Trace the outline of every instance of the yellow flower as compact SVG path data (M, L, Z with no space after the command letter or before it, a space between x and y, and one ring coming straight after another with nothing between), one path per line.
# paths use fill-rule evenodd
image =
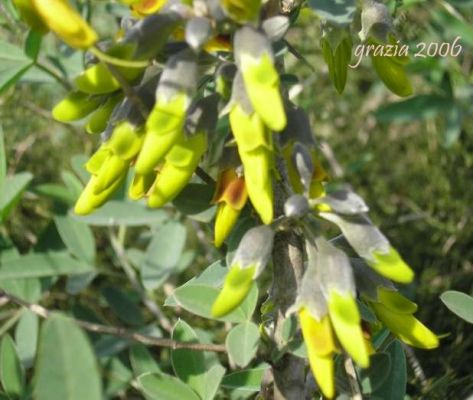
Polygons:
M361 319L356 300L353 271L347 256L328 242L321 238L317 238L315 244L307 242L308 265L301 284L295 304L289 309L289 313L297 311L312 371L324 395L331 399L334 395L335 391L333 355L337 350L337 342L358 365L365 368L369 366L369 356L372 350L368 344L361 326Z
M377 290L377 301L371 300L369 302L379 320L396 336L410 346L426 349L432 349L438 347L439 343L438 337L417 319L413 315L417 309L417 305L406 298L395 290L380 286Z
M253 282L261 273L265 267L271 255L274 233L272 229L266 226L262 225L250 229L246 232L239 244L232 261L222 289L215 301L212 307L211 312L213 317L218 318L228 314L242 303L251 289Z
M299 311L299 319L303 336L307 349L308 357L310 366L315 379L324 395L328 398L333 398L335 394L335 382L333 354L336 350L334 336L328 315L324 317L319 321L312 316L306 307L302 307Z
M48 28L55 33L66 43L73 48L86 49L92 46L98 40L98 36L94 30L70 4L67 0L31 0L36 11Z
M174 199L189 181L201 158L207 147L207 139L205 133L200 132L188 138L182 137L172 148L166 156L164 164L160 169L155 181L150 190L148 201L148 206L157 208L162 206Z
M220 247L230 233L247 201L248 196L244 178L237 175L234 169L229 168L222 171L218 176L216 190L212 202L218 204L217 212L215 221L214 236L214 242L216 247Z
M271 223L273 218L273 198L272 175L273 160L272 139L272 135L263 123L259 116L255 113L247 114L239 104L236 104L230 112L230 122L234 136L238 146L238 150L244 169L246 187L252 204L265 224Z

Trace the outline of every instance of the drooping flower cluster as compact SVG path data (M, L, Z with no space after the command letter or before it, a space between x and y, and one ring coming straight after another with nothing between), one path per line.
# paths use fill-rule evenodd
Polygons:
M160 0L123 0L134 17L123 21L120 37L115 43L100 42L96 32L66 0L14 0L19 12L31 28L41 33L52 31L69 46L89 51L84 71L74 79L74 89L52 110L53 118L63 122L83 120L87 133L102 135L103 142L85 165L91 176L75 206L75 212L82 215L92 213L109 199L127 182L129 199L145 199L149 207L162 207L175 199L193 178L195 171L217 178L212 203L217 204L214 222L214 243L219 248L227 240L245 207L252 208L254 217L260 224L245 233L231 261L223 287L212 308L214 317L223 317L241 304L270 259L274 234L290 219L289 227L305 238L307 268L292 311L297 313L311 368L323 394L330 398L335 395L334 353L344 351L363 368L369 365L372 349L369 331L361 321L358 301L371 308L380 322L407 344L430 349L438 345L438 338L413 316L417 306L401 295L390 280L400 283L412 282L413 272L367 215L368 208L362 199L350 190L330 190L307 114L282 94L281 85L282 58L274 49L285 45L284 37L291 24L290 17L270 14L260 0L216 0L194 1ZM341 94L345 88L354 38L348 24L337 25L325 20L322 25L321 52L336 90ZM359 11L362 28L359 37L367 43L391 43L395 41L387 8L376 1L367 0ZM379 57L372 55L372 65L387 87L400 96L408 96L413 90L404 69L407 57ZM293 195L285 202L285 214L275 221L274 182L282 178ZM334 223L340 229L344 242L325 240L319 225L313 221ZM347 250L357 255L350 259Z

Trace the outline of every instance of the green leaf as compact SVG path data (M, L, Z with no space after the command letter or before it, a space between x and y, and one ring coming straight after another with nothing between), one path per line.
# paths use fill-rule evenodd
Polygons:
M40 279L33 278L25 279L0 279L0 287L5 290L5 291L29 302L36 303L41 297L41 283ZM0 270L1 272L1 265Z
M221 386L226 388L244 390L242 391L256 392L260 390L261 386L261 382L263 378L264 374L269 367L269 364L263 364L255 368L244 370L228 374L223 378Z
M159 287L169 276L175 269L179 261L185 245L187 234L186 228L178 221L171 220L158 227L147 249L143 264L141 266L141 278L145 287L149 290L153 290Z
M145 395L149 399L184 400L200 400L198 395L187 385L175 377L162 373L145 374L138 377L138 382L139 388Z
M13 339L7 334L2 338L0 345L0 380L4 389L8 396L15 397L19 397L24 391L25 380L24 371L18 356Z
M15 340L17 347L18 355L23 367L28 368L32 366L35 358L37 347L39 325L38 316L27 309L23 314L18 323L15 330Z
M368 394L372 393L379 388L387 379L391 372L391 359L389 353L376 353L370 357L370 364L369 368L365 369L360 368L358 372L363 393L364 394Z
M34 63L24 54L22 49L0 39L0 94L12 85L14 85L21 77Z
M75 259L63 252L50 252L48 253L33 253L14 259L3 262L0 267L0 279L36 278L41 277L65 275L71 275L94 271L94 267L89 264Z
M451 99L449 98L436 95L420 95L411 97L406 100L395 102L379 108L374 114L376 118L379 122L391 122L402 123L414 121L422 119L427 119L435 117L437 114L442 113L454 105Z
M189 349L177 349L171 351L171 358L174 371L176 375L198 393L201 398L202 398L205 391L205 361L203 352ZM179 320L174 327L172 334L172 339L178 341L193 343L198 343L198 338L195 332L187 323L182 320Z
M373 391L373 397L376 396L381 398L384 400L403 400L406 392L407 375L406 366L406 361L403 349L400 341L394 340L388 347L386 350L390 357L391 363L391 370L387 378L380 387Z
M258 347L260 337L258 328L252 321L247 321L236 326L228 333L225 344L228 353L232 361L237 365L241 367L244 367L248 365L255 355Z
M90 176L88 172L85 168L85 164L87 163L88 159L89 158L85 155L84 154L80 154L73 156L71 159L71 164L72 168L80 180L85 183L89 180ZM80 53L75 53L78 54Z
M203 400L210 400L214 399L226 370L220 364L216 364L210 368L207 372L204 377L204 391L201 395Z
M25 41L24 52L28 57L34 61L36 61L37 57L38 57L42 42L42 40L43 36L39 33L33 30L30 30L27 36Z
M137 377L143 374L148 373L161 372L159 366L147 348L147 347L139 343L137 343L130 347L130 362L135 376Z
M359 309L361 316L362 319L370 323L377 323L378 321L373 311L364 303L358 300L357 301L358 309Z
M305 343L303 339L293 339L288 343L287 348L288 352L300 358L306 359L308 357L307 353L307 349L305 345Z
M214 319L211 315L211 309L212 305L219 294L219 290L210 286L197 284L180 287L174 291L173 296L177 304L186 310L196 315L210 319ZM256 306L258 295L258 290L255 284L250 291L247 297L242 304L229 314L219 319L219 320L229 322L243 322L250 319Z
M62 185L53 183L48 183L46 184L42 184L34 187L34 192L39 195L51 198L51 199L69 206L74 203L74 198L68 188Z
M63 171L62 173L61 171L61 178L64 183L68 189L69 193L73 200L72 204L73 203L77 200L81 193L84 187L82 183L76 176L71 173L67 171Z
M3 192L3 186L5 182L7 170L7 162L5 149L4 134L2 126L0 124L0 190L2 194ZM0 201L3 195L0 194Z
M102 400L102 392L100 376L94 354L86 335L71 319L60 315L54 315L44 322L41 330L37 361L35 366L34 387L34 400Z
M80 221L93 226L138 226L158 224L168 217L167 216L164 210L149 209L143 204L138 202L134 202L111 200L102 207L90 215L84 216L78 216L74 215L74 218Z
M54 219L55 224L61 238L68 249L73 255L80 259L92 264L94 263L96 254L94 236L89 226L84 223L65 215L56 215Z
M191 279L179 287L180 288L191 285L200 284L217 288L222 287L225 277L228 271L223 259L215 262L208 267L198 276ZM166 298L165 303L166 306L178 306L173 293Z
M462 112L458 106L453 105L445 112L445 126L444 131L442 137L442 143L445 148L448 148L455 144L460 136L462 128L463 120Z
M103 364L101 368L104 378L105 376L104 388L105 396L108 398L116 398L119 392L121 392L127 389L130 383L133 378L133 374L129 368L125 365L121 359L117 356L104 360Z
M447 307L448 309L461 318L470 323L473 323L473 297L461 292L457 291L446 291L439 297L442 301Z
M313 9L320 19L328 21L338 25L347 25L351 23L353 19L356 8L355 0L339 0L333 1L321 0L309 0L309 6Z
M109 286L102 289L102 293L108 303L112 309L122 321L130 325L136 326L140 326L144 324L144 320L141 311L140 307L125 293L114 287Z
M173 201L173 205L182 213L195 220L207 223L213 219L216 211L216 206L211 203L215 188L213 185L191 183L187 185Z
M0 222L4 221L9 215L17 203L20 199L22 193L33 177L29 172L24 172L11 176L7 176L4 182L3 188L0 200Z

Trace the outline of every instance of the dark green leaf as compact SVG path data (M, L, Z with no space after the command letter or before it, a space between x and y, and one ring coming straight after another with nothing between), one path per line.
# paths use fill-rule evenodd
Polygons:
M181 212L194 219L203 222L210 222L214 216L216 208L211 202L215 188L214 186L203 184L198 184L192 183L187 185L173 201L174 206Z
M10 397L18 397L23 393L25 381L24 371L19 359L18 356L13 339L7 333L2 339L0 345L0 380L5 391Z
M260 337L258 328L254 323L247 321L236 326L228 333L225 344L226 344L227 351L231 359L237 366L244 367L248 365L255 355L258 348L259 338Z
M435 95L418 95L405 100L393 103L380 107L375 113L376 119L380 122L409 122L417 120L431 118L453 106L452 99Z
M120 358L116 356L105 360L102 366L103 375L105 376L104 388L105 394L108 398L116 398L119 392L127 389L130 383L133 378L133 374L129 368L124 364Z
M172 365L175 373L179 378L193 389L202 397L205 391L205 375L206 371L205 366L204 352L187 349L176 349L171 352ZM188 324L181 320L179 320L173 329L172 338L177 341L197 343L198 339L196 333Z
M39 33L33 30L30 30L26 38L24 50L25 54L35 62L37 58L41 47L42 39L43 36Z
M359 369L359 376L362 389L364 394L368 394L372 393L380 387L387 379L391 372L391 361L389 353L376 353L370 357L370 364L369 368L365 369Z
M101 382L97 364L91 347L86 336L78 326L69 318L59 315L55 315L44 323L41 330L37 361L35 366L34 389L34 400L102 400Z
M259 391L261 387L261 382L263 378L265 371L269 368L269 364L263 364L255 368L244 370L228 374L223 378L222 382L222 386L227 388L234 389L238 389L246 391L255 392Z
M92 231L89 226L84 223L72 218L73 217L62 215L54 216L54 221L60 236L67 248L74 256L87 262L93 264L95 260L95 240Z
M172 376L162 373L154 373L152 374L145 374L138 377L138 382L140 390L144 393L147 398L154 400L158 399L175 400L199 400L199 396L183 382Z
M442 301L447 307L451 311L461 318L470 323L473 323L473 297L461 292L455 291L445 291L440 297Z
M140 307L126 294L118 289L114 287L109 286L102 289L102 293L106 300L109 305L112 309L122 321L126 323L134 326L138 326L143 325L144 321L141 311Z
M0 222L4 221L9 215L14 207L20 199L21 195L33 177L29 172L24 172L11 176L7 176L4 182L2 193L0 199Z
M379 387L373 392L373 396L377 396L385 400L403 400L406 392L407 375L406 366L406 361L403 349L400 341L394 340L388 347L386 350L390 357L391 363L391 370L388 376L380 387Z
M138 377L143 374L148 373L161 372L159 366L145 345L137 343L130 347L130 362L133 369L134 375Z

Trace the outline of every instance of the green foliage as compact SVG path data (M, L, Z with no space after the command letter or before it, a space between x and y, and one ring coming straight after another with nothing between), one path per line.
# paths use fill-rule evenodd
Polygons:
M55 315L42 324L35 370L34 396L39 400L51 400L60 399L64 400L85 399L96 400L101 399L101 385L97 363L89 342L86 336L74 322L68 318L60 315Z
M450 310L461 318L470 323L473 323L473 297L461 292L455 291L448 291L443 293L440 297L442 301Z

